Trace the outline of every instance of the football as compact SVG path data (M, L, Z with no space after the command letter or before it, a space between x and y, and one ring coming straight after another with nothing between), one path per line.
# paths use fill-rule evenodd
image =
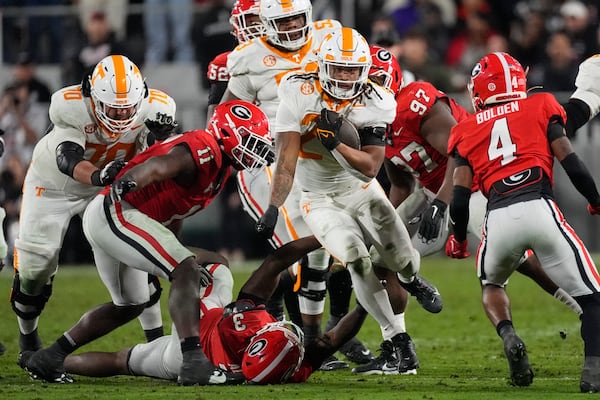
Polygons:
M331 122L339 118L342 118L342 123L338 133L338 137L341 142L352 148L360 150L361 147L360 142L360 136L358 131L354 124L348 120L338 113L328 110L328 117Z

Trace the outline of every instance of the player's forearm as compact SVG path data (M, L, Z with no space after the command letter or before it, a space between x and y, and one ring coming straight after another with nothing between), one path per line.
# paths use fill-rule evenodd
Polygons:
M81 183L89 185L93 185L92 178L92 174L98 170L98 168L90 162L86 160L83 160L76 164L73 170L73 179Z
M463 186L454 186L453 197L452 201L450 204L450 216L456 241L462 242L466 239L467 233L467 228L469 217L469 202L471 193L471 189Z

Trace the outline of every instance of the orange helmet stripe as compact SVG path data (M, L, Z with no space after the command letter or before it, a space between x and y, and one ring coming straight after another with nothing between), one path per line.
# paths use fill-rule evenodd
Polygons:
M351 28L343 27L342 30L342 40L341 44L342 48L342 57L352 57L352 55L355 45L354 47L353 38L353 32Z
M127 98L127 92L130 90L127 86L128 81L127 78L124 61L123 57L116 55L111 56L111 57L115 70L115 77L116 91L117 99Z
M283 11L288 12L293 11L293 1L291 0L282 0L281 3L281 4Z

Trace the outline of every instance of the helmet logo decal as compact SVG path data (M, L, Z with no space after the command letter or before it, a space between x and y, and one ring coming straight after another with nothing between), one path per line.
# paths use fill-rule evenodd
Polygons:
M243 120L249 120L252 116L252 112L246 107L242 105L236 105L231 108L231 112L237 117Z
M476 77L482 71L482 67L480 63L477 63L474 67L471 74L471 77Z
M252 344L252 345L248 350L248 355L251 356L255 356L259 354L267 345L267 340L265 339L261 339Z
M390 60L392 56L390 52L384 49L382 49L377 51L376 55L378 59L384 62L386 62Z
M496 86L495 83L491 82L488 85L488 90L493 92L494 91L496 90Z

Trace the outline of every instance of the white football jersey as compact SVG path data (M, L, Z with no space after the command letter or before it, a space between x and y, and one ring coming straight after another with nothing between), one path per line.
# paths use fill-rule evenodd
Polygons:
M313 21L312 36L306 44L296 51L286 52L270 44L265 37L256 38L237 46L228 56L227 67L231 76L228 85L230 92L240 99L257 104L272 122L275 118L279 99L277 95L277 87L284 75L293 70L309 68L312 62L316 69L316 51L326 34L333 30L341 27L340 21L332 20Z
M59 144L66 141L74 142L84 148L84 159L90 162L99 168L114 160L128 160L146 147L147 136L149 132L144 123L145 118L157 119L157 113L163 113L174 118L174 103L167 94L159 90L149 89L148 95L142 103L135 121L131 129L122 133L120 137L114 142L109 141L107 136L102 133L102 128L93 111L90 98L82 95L80 85L74 85L57 90L52 96L49 110L49 114L53 127L35 146L30 167L40 178L39 187L58 190L80 197L86 197L96 193L102 188L81 183L61 172L58 168L56 158L56 149Z
M336 101L324 93L316 75L291 74L279 85L279 92L280 102L273 132L300 132L302 138L295 178L303 190L315 193L330 193L351 190L364 183L346 171L316 137L315 122L323 108L342 113L358 128L367 127L385 127L395 119L396 102L392 93L384 88L369 82L369 88L355 100Z

